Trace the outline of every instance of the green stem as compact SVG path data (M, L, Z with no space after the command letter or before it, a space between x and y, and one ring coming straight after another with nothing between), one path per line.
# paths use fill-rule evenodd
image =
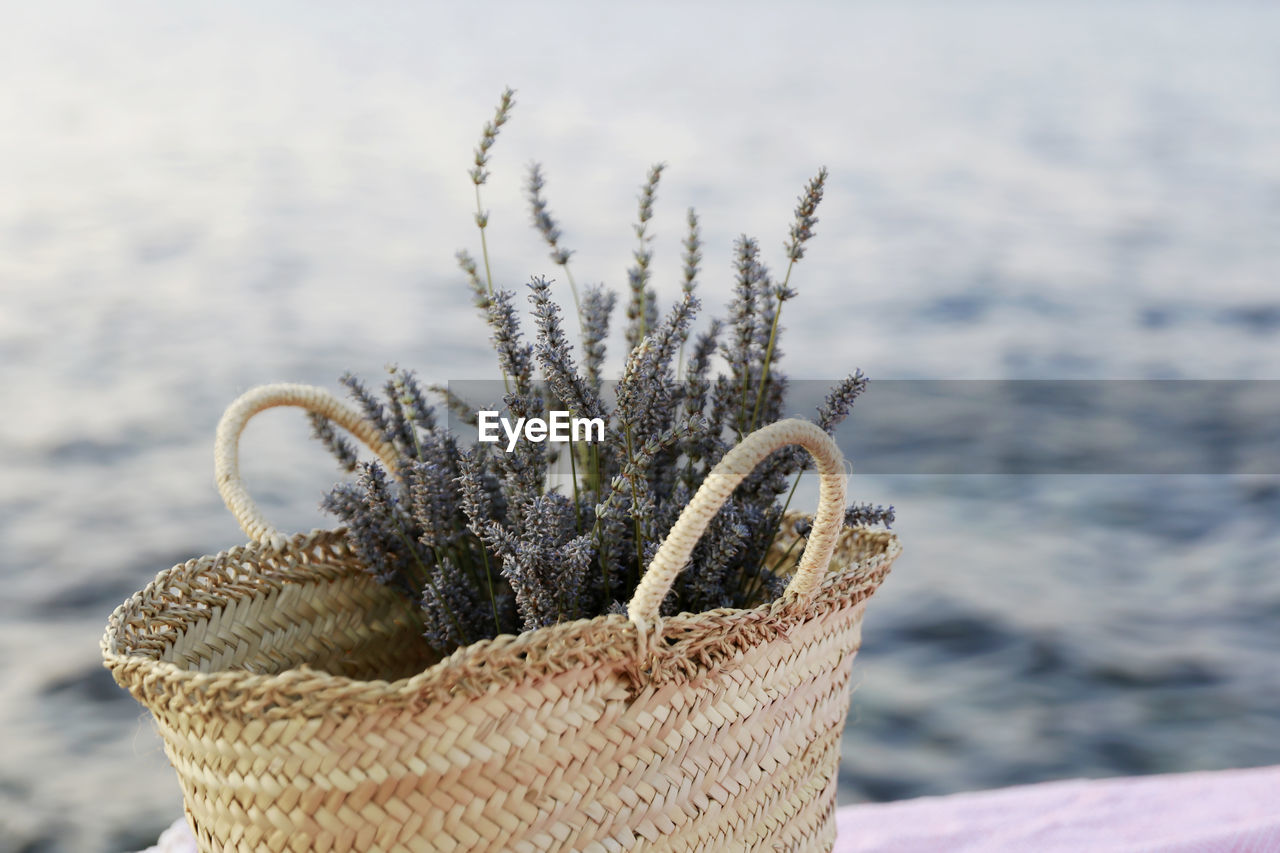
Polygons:
M482 245L482 252L486 275L486 282L489 295L491 299L493 295L493 283L488 250L487 250L486 227L478 223ZM475 184L475 193L477 212L478 217L485 217L480 194L480 184Z
M589 465L587 475L587 480L590 491L592 491L598 500L602 492L601 471L600 464L599 449L596 443L592 442L589 446Z
M465 645L468 639L451 607L441 593L440 589L432 574L422 561L414 544L405 531L398 517L396 517L396 528L397 534L421 570L424 581L432 586L437 598L444 607L449 619L462 643Z
M488 295L492 300L494 292L489 255L487 245L486 226L480 224L481 218L485 217L480 192L480 183L475 183L475 192L477 221L482 247L482 254L486 276L486 283ZM511 390L508 375L503 370L504 391L509 394Z
M741 441L747 433L745 420L746 416L746 406L749 395L750 375L750 364L748 363L743 366L744 371L739 409L736 415L734 425L738 435L738 440Z
M577 446L572 439L572 434L570 434L569 445L569 454L571 469L571 477L573 486L574 498L575 529L580 536L582 532L582 525L579 487L576 467Z
M775 574L784 568L789 557L801 540L801 537L796 537L795 539L779 559L770 570Z
M767 551L758 568L755 575L749 578L749 587L744 587L744 605L749 607L757 596L763 591L763 575L768 552ZM769 569L770 573L776 576L780 570L784 568L788 559L801 540L798 536L786 550L773 567Z
M780 298L773 320L769 340L763 365L760 383L748 430L749 433L754 430L760 411L775 347L781 311L785 300ZM780 292L785 293L795 263L793 259L788 266Z
M798 472L783 507L781 518L760 558L760 562L755 575L748 578L744 589L744 598L749 601L751 596L759 593L761 572L768 554L776 541L781 525L785 523L787 511L797 489L803 472Z
M418 435L418 424L413 421L412 418L405 418L408 428L413 439L415 452L417 461L423 461L422 449ZM404 407L411 404L410 400L407 404L405 398L400 399L400 405Z
M574 300L575 310L578 319L580 330L580 334L584 333L585 327L583 320L578 290L570 269L568 262L562 265L568 282L570 286L572 295Z
M638 503L638 495L634 478L628 478L631 487L632 501L632 513L635 533L637 557L636 584L646 568L644 564L643 533L641 522L637 511ZM634 470L634 461L632 435L629 425L625 431L628 462Z
M597 559L601 569L606 605L612 604L611 586L602 533L602 526L598 513L594 519L591 534L595 539ZM596 477L593 492L598 503L602 492L598 481L600 468L599 459L599 452L595 443L590 443L592 466L596 474L588 473L588 477Z
M639 251L637 258L638 279L640 284L638 309L639 313L639 341L643 341L647 334L647 315L648 301L647 297L648 263L642 259L645 253L646 242L645 233L647 229L646 223L641 223L639 234Z
M495 628L496 634L502 634L502 627L496 601L496 597L493 586L493 580L492 571L489 564L487 550L483 542L481 542L476 538L480 548L490 601L495 624Z

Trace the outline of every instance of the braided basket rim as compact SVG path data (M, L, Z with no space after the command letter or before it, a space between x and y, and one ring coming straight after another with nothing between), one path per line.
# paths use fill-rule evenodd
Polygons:
M654 631L642 632L622 615L610 614L482 640L461 648L414 675L395 680L359 679L304 666L270 674L232 668L202 673L162 659L184 630L231 603L281 590L287 586L336 580L352 572L339 563L359 562L341 528L296 534L281 551L254 542L192 559L164 571L113 611L100 644L104 662L120 685L153 710L181 711L185 703L256 718L308 717L394 707L413 708L487 694L497 689L591 666L613 668L636 687L698 678L752 647L785 637L795 626L865 602L882 583L902 549L896 534L861 527L843 530L831 563L842 568L829 571L807 603L784 598L752 608L723 608L661 619Z

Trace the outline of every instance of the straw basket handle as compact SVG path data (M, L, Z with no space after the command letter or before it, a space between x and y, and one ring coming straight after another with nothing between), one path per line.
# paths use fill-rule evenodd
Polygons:
M393 473L398 467L397 455L393 447L383 440L374 425L323 388L300 384L271 384L255 388L242 395L227 408L218 424L215 442L215 476L220 494L242 529L252 540L279 548L283 546L287 537L268 522L243 485L239 471L239 438L249 420L264 409L281 406L298 407L322 416L344 428L373 451Z
M770 424L749 435L727 453L708 475L667 535L640 582L628 606L630 620L643 630L657 620L660 606L676 577L688 562L694 548L712 519L736 487L758 464L775 451L790 445L801 445L815 458L820 476L819 504L812 530L794 576L784 594L797 599L806 599L814 593L829 564L843 524L846 493L846 473L843 456L837 445L820 427L806 420L789 419Z

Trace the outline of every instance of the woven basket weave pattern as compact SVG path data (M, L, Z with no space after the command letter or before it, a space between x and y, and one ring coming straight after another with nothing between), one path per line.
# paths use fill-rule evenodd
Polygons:
M897 554L896 538L872 531L847 531L832 562L850 568L827 577L813 600L799 610L782 605L670 618L653 644L622 617L602 617L473 645L428 668L413 614L392 591L373 583L335 533L300 538L282 555L251 545L170 569L113 615L104 650L119 682L154 712L202 850L582 850L829 849L832 844L835 772L863 606Z

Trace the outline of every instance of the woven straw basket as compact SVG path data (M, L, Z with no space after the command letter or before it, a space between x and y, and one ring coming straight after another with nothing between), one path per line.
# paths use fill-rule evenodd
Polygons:
M152 712L184 791L187 816L202 851L829 850L833 844L836 773L863 608L901 549L888 532L842 529L846 469L838 448L816 425L798 420L777 422L747 437L713 470L663 543L629 605L630 620L617 614L481 641L433 661L414 609L363 571L339 529L283 538L263 520L238 481L235 445L247 419L270 405L296 405L324 414L387 456L367 422L326 392L303 385L258 388L231 406L220 425L217 458L220 490L254 542L170 568L113 612L101 646L116 680ZM771 451L796 443L813 453L821 476L820 504L806 548L784 597L752 609L726 609L659 620L659 605L707 524L737 483Z

